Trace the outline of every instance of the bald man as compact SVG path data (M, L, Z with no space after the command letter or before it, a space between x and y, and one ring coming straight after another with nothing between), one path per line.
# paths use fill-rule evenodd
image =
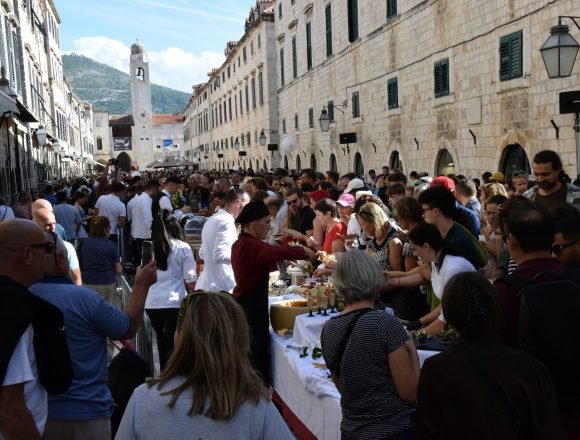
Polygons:
M55 213L52 204L47 200L43 199L39 199L33 202L31 210L34 222L34 213L42 209L45 209L53 213ZM63 227L55 222L54 229L60 237L64 240L65 238L65 231ZM42 225L38 224L41 228L46 229Z
M47 415L47 402L46 391L61 393L67 390L72 380L72 368L67 346L63 316L59 309L31 293L27 288L42 278L47 255L55 249L45 238L42 230L30 220L15 219L0 223L0 318L0 333L2 340L0 347L0 420L0 433L2 438L27 439L39 439L44 429Z
M45 231L52 232L56 232L59 237L64 240L63 235L58 234L57 227L59 226L56 222L54 212L45 207L38 207L32 210L32 221ZM82 280L80 267L78 258L74 247L71 243L65 242L66 247L70 273L70 277L76 285L82 285ZM42 201L46 202L48 201L44 200Z

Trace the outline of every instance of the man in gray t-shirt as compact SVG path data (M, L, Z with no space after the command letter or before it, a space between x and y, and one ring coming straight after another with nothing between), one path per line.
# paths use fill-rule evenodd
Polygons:
M67 203L66 195L63 191L59 191L56 196L58 203L54 208L54 212L57 223L61 225L64 228L66 241L71 242L75 240L78 226L81 222L80 214L77 208Z

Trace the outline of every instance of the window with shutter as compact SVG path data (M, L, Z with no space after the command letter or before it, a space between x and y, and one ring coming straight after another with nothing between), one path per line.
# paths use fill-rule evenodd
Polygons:
M282 121L282 130L283 134L286 134L287 132L286 125L286 121L285 117Z
M299 128L299 121L297 112L294 116L294 126L295 130L298 130Z
M326 29L326 53L327 57L331 57L333 53L332 40L332 14L331 5L330 3L326 5L325 11Z
M259 99L259 103L260 105L264 104L263 82L263 75L261 71L260 71L258 75L258 81Z
M398 108L398 78L393 78L387 81L387 92L388 108L393 109Z
M252 98L252 108L255 109L256 107L256 83L255 78L252 78L251 82Z
M335 121L334 120L334 105L333 100L329 100L327 106L328 117L329 117L331 122Z
M311 23L309 22L307 23L306 24L306 38L307 60L307 70L311 70L313 65L312 55L312 51L311 30Z
M397 0L386 0L387 12L387 20L389 20L397 16Z
M523 56L522 31L502 37L500 41L499 55L500 59L500 66L499 71L500 81L504 81L516 78L521 77L523 73Z
M353 92L352 97L352 118L356 118L360 117L360 109L359 92Z
M309 121L309 128L314 128L314 109L310 107L308 115Z
M434 94L436 98L439 97L449 95L449 63L447 59L434 63Z
M298 74L297 69L297 52L296 37L292 37L292 62L293 74L293 78L297 78Z
M349 42L355 42L359 37L358 12L358 0L347 0L348 12Z
M284 64L284 50L282 47L280 50L280 78L281 86L283 86L285 85Z

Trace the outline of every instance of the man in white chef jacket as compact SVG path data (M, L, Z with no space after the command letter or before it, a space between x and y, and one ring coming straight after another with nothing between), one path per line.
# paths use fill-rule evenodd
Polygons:
M225 207L209 218L204 225L202 232L202 241L200 251L200 257L204 262L204 268L196 284L196 289L208 291L226 291L231 293L235 285L234 273L231 264L231 247L238 237L234 219L238 216L242 209L250 200L248 193L238 188L234 188L225 195Z

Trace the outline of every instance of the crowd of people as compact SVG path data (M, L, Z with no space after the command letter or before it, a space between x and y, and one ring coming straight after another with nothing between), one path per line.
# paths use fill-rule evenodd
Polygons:
M523 170L507 176L492 171L474 178L457 175L431 177L414 171L408 175L384 166L380 175L371 169L366 176L311 170L216 170L192 173L182 169L109 175L109 165L100 176L82 177L48 185L37 201L23 194L14 208L0 201L0 281L3 295L22 295L22 303L4 302L1 321L10 342L0 353L0 438L95 439L111 438L109 418L114 399L107 388L108 339L132 338L146 312L156 334L161 373L137 389L126 410L116 439L155 438L172 433L192 438L293 438L270 400L270 341L268 307L269 272L278 269L283 277L288 261L322 259L313 277L331 276L345 307L339 315L328 320L321 335L322 353L342 398L342 439L536 438L541 439L580 439L580 381L574 371L580 356L580 346L575 338L580 302L580 188L570 183L558 154L545 149L533 157L531 177ZM414 338L421 333L434 338L451 328L458 340L442 353L427 359L420 369ZM129 302L123 311L115 305L116 277L132 267L138 269ZM184 236L184 224L197 216L206 217L198 253L194 251ZM51 348L62 355L53 360L38 343L40 329ZM395 315L381 311L388 306Z

